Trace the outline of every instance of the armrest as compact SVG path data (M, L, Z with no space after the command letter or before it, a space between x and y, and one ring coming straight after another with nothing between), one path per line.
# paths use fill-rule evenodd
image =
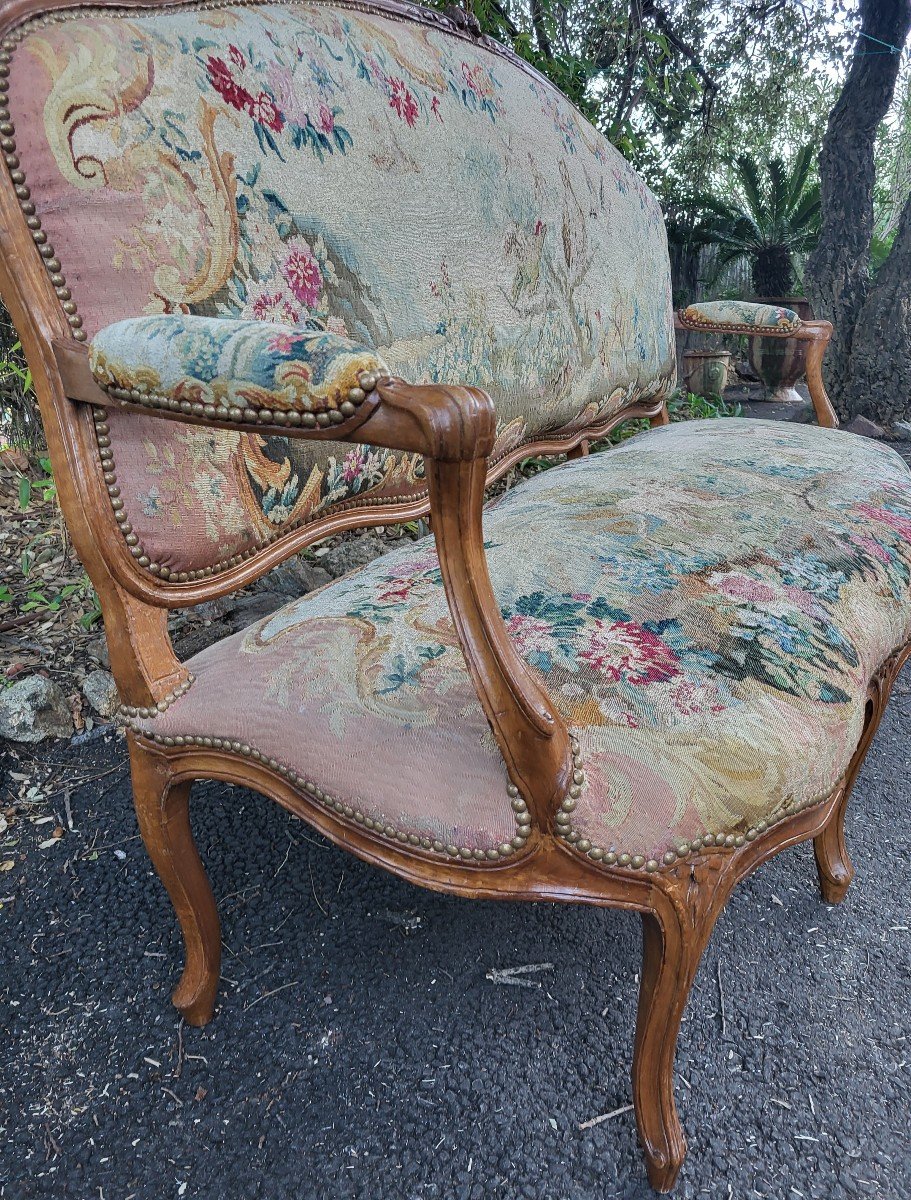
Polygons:
M536 829L549 829L577 769L567 728L541 684L536 680L510 640L490 581L484 547L482 516L488 457L494 445L497 418L491 398L478 389L414 384L391 377L376 352L321 330L181 315L124 320L99 332L88 349L69 340L52 345L65 392L70 399L103 408L126 409L184 423L261 432L265 422L287 437L347 441L424 454L431 515L446 595L469 672L513 782L527 802Z
M780 335L794 335L804 324L796 312L787 308L754 302L721 300L703 302L690 305L678 313L680 323L683 327L704 332L735 333L757 336Z
M772 305L743 301L707 301L691 305L679 311L676 320L677 327L705 333L731 333L757 337L792 338L810 343L806 349L806 380L818 423L822 426L836 428L839 424L837 415L826 392L822 375L822 359L833 330L829 321L805 321L793 310Z
M381 358L366 346L327 331L313 321L295 326L250 320L171 314L125 319L99 330L89 346L89 364L95 382L112 397L150 408L188 412L204 418L314 428L342 424L366 398L359 376L366 374L372 380L390 372Z

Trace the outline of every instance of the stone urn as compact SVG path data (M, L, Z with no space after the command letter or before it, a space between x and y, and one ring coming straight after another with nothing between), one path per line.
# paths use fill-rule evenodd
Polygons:
M781 403L802 403L803 399L793 386L806 372L806 342L790 338L775 338L749 337L749 362L766 389L765 399ZM812 307L807 299L799 297L771 298L762 297L757 302L792 309L804 320L813 320Z
M710 349L712 350L686 350L683 355L683 380L688 391L704 397L722 395L733 372L733 355L730 351Z

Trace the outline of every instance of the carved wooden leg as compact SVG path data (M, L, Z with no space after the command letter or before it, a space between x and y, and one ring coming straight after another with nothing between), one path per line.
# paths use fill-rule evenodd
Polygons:
M648 419L652 428L670 424L670 418L666 400L662 406L661 410L655 415Z
M826 903L835 904L843 900L853 878L854 870L846 844L844 827L846 811L856 779L886 707L896 675L908 655L904 652L886 662L870 683L862 735L845 777L843 794L833 811L826 826L814 840L814 850L821 893Z
M219 975L221 946L220 925L215 900L192 836L188 805L191 781L173 783L168 759L142 745L130 734L129 743L135 807L142 837L153 864L170 897L181 927L185 948L185 968L171 999L189 1025L206 1025L213 1014Z
M589 439L583 439L579 444L568 452L566 458L569 461L589 456Z
M708 914L703 917L704 925L683 929L675 916L660 917L654 912L642 913L643 927L643 960L633 1062L633 1095L638 1128L645 1155L649 1181L655 1190L668 1193L673 1187L686 1154L686 1143L678 1117L674 1096L674 1062L678 1033L687 998L714 921Z
M844 828L845 816L851 789L846 788L823 831L814 838L814 850L820 889L824 900L831 905L843 901L854 875L854 868L846 845Z

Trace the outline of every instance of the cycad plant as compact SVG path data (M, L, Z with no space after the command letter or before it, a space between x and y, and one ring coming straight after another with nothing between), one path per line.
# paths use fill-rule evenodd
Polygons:
M769 160L764 179L754 156L745 153L736 160L736 172L740 195L736 203L706 196L702 201L710 240L720 248L716 274L733 261L747 257L751 266L754 294L761 297L788 297L794 285L794 260L796 255L806 255L816 247L820 226L820 198L818 182L809 182L814 154L813 146L805 145L798 152L790 168L777 156Z

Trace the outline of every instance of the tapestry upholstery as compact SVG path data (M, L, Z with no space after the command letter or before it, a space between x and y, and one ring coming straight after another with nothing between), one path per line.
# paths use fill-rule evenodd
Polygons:
M256 321L171 314L126 319L99 330L90 345L90 366L95 380L106 390L135 393L136 402L166 401L165 407L203 405L203 415L228 419L233 410L239 418L291 424L318 424L338 423L356 410L350 399L363 400L360 375L387 374L387 366L374 352L348 338L330 333L317 324L281 325Z
M716 326L720 331L734 331L753 332L766 329L791 332L799 328L803 322L797 312L788 308L754 302L734 300L718 300L691 304L679 314L684 324L709 330Z
M120 11L77 10L29 27L11 56L10 106L19 157L35 209L76 307L80 338L126 317L177 312L295 324L310 318L374 351L405 378L481 386L496 402L500 431L497 455L542 432L578 427L635 401L666 394L675 375L669 267L662 217L656 200L611 145L547 82L504 56L429 24L366 11L357 5L240 3L229 7ZM421 463L412 457L252 434L165 427L155 418L112 412L107 422L124 518L145 557L178 573L205 573L348 497L421 492Z
M742 842L761 828L828 794L845 770L861 733L868 681L888 656L911 638L911 476L900 458L885 447L839 431L737 418L678 424L641 434L608 452L567 463L526 481L485 510L485 538L493 585L511 637L580 742L586 784L558 818L577 850L653 870L685 845ZM388 834L493 854L514 835L505 769L473 690L446 603L432 538L394 551L200 653L188 663L196 682L163 713L136 724L157 737L205 736L236 740L310 780L358 821L366 816Z

